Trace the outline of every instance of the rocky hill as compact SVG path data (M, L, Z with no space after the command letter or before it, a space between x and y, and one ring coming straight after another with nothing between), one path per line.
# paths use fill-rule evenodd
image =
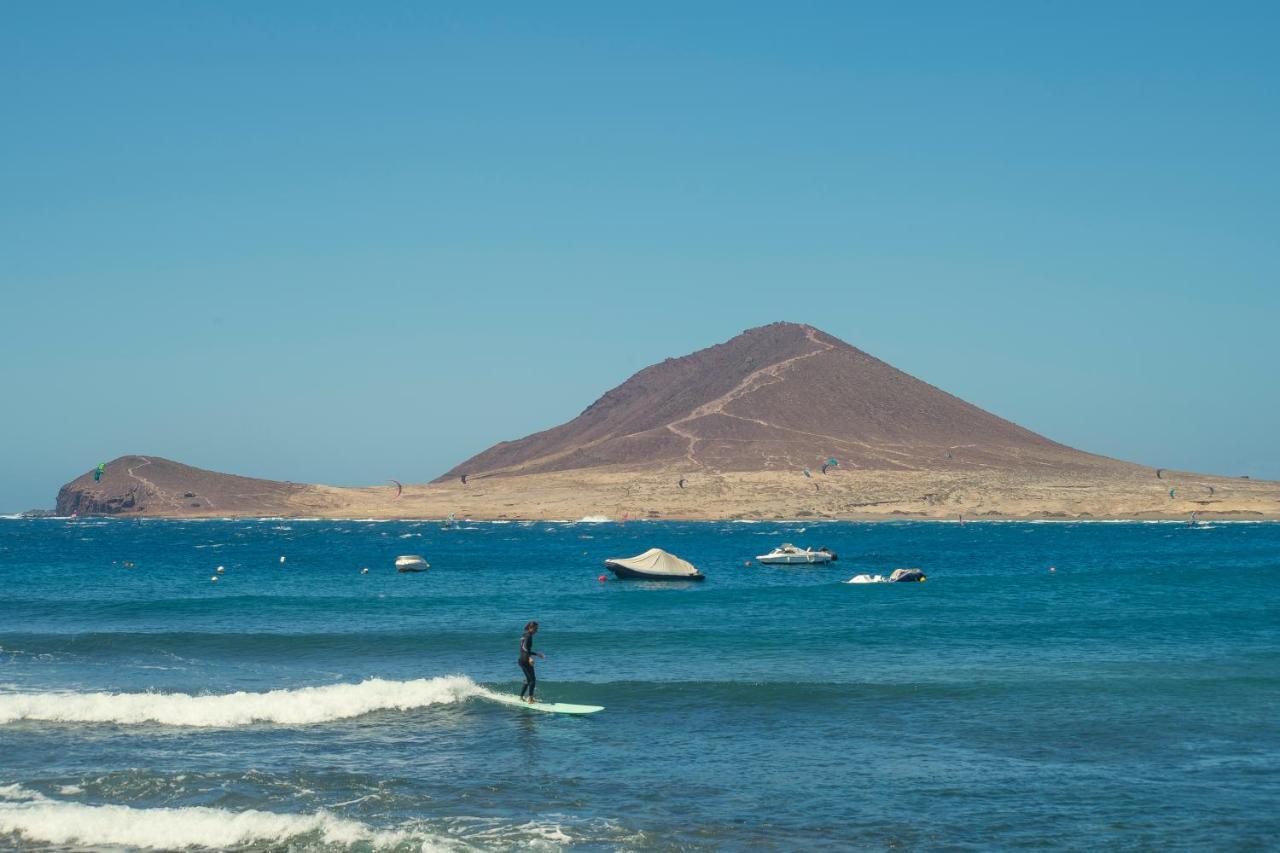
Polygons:
M440 478L508 476L605 467L629 470L666 469L689 472L797 471L820 466L828 457L837 459L842 470L953 471L977 465L1005 469L1038 466L1093 468L1120 463L1070 449L956 398L812 327L790 323L777 323L746 331L727 342L646 368L600 398L572 421L515 441L503 442L458 465Z
M258 516L292 512L297 500L310 490L310 486L257 479L209 471L157 457L127 455L107 463L99 480L92 469L64 486L57 495L56 510L59 515L94 515L139 513L171 515L215 515L225 511L234 515L246 507L253 507Z

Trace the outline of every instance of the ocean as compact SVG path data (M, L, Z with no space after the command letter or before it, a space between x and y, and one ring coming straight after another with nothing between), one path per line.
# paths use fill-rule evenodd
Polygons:
M475 523L260 520L81 520L0 520L0 847L22 849L437 850L1056 849L1265 850L1280 844L1280 528L1267 523L1040 523L1029 522ZM517 649L522 626L537 618L541 699L607 706L590 718L540 714L486 700L487 691L518 691ZM657 545L691 561L708 576L704 584L599 581L604 557L632 555ZM841 558L827 567L761 567L754 558L783 542L832 548ZM849 576L911 566L927 572L926 583L845 585ZM422 554L432 565L426 574L396 574L398 554Z

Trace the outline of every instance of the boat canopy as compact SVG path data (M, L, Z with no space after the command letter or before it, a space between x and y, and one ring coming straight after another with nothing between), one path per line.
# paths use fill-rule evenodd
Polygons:
M634 571L652 575L668 575L674 577L694 576L699 574L698 570L690 563L659 548L652 548L632 558L610 558L608 562Z

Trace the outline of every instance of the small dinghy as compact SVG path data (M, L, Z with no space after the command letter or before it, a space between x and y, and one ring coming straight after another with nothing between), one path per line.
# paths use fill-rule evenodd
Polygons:
M920 569L896 569L887 577L880 575L859 574L844 582L848 584L919 582L925 582L926 576Z
M645 552L632 558L613 558L605 560L605 567L611 571L620 579L635 579L669 581L701 581L706 578L690 563L658 548L652 548Z
M425 559L418 555L403 555L396 558L395 564L397 571L403 573L424 572L429 569L429 565Z
M824 546L816 550L809 548L801 549L789 543L784 544L765 555L756 556L757 561L762 564L791 565L824 564L836 560L837 556Z

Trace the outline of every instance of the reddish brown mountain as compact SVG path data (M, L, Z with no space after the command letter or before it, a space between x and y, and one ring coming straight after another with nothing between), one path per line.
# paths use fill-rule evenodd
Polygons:
M841 469L910 470L981 466L1007 469L1034 466L1085 468L1122 464L1065 447L960 400L808 325L776 323L747 331L722 344L646 368L606 394L570 422L516 441L500 443L455 467L439 479L525 474L592 468L740 471L795 470L820 466L827 457L838 458Z
M161 458L132 455L118 458L107 464L100 480L90 471L63 486L57 495L56 512L60 515L91 515L133 513L166 515L240 513L248 506L257 515L296 514L296 499L312 489L308 486L218 473Z

